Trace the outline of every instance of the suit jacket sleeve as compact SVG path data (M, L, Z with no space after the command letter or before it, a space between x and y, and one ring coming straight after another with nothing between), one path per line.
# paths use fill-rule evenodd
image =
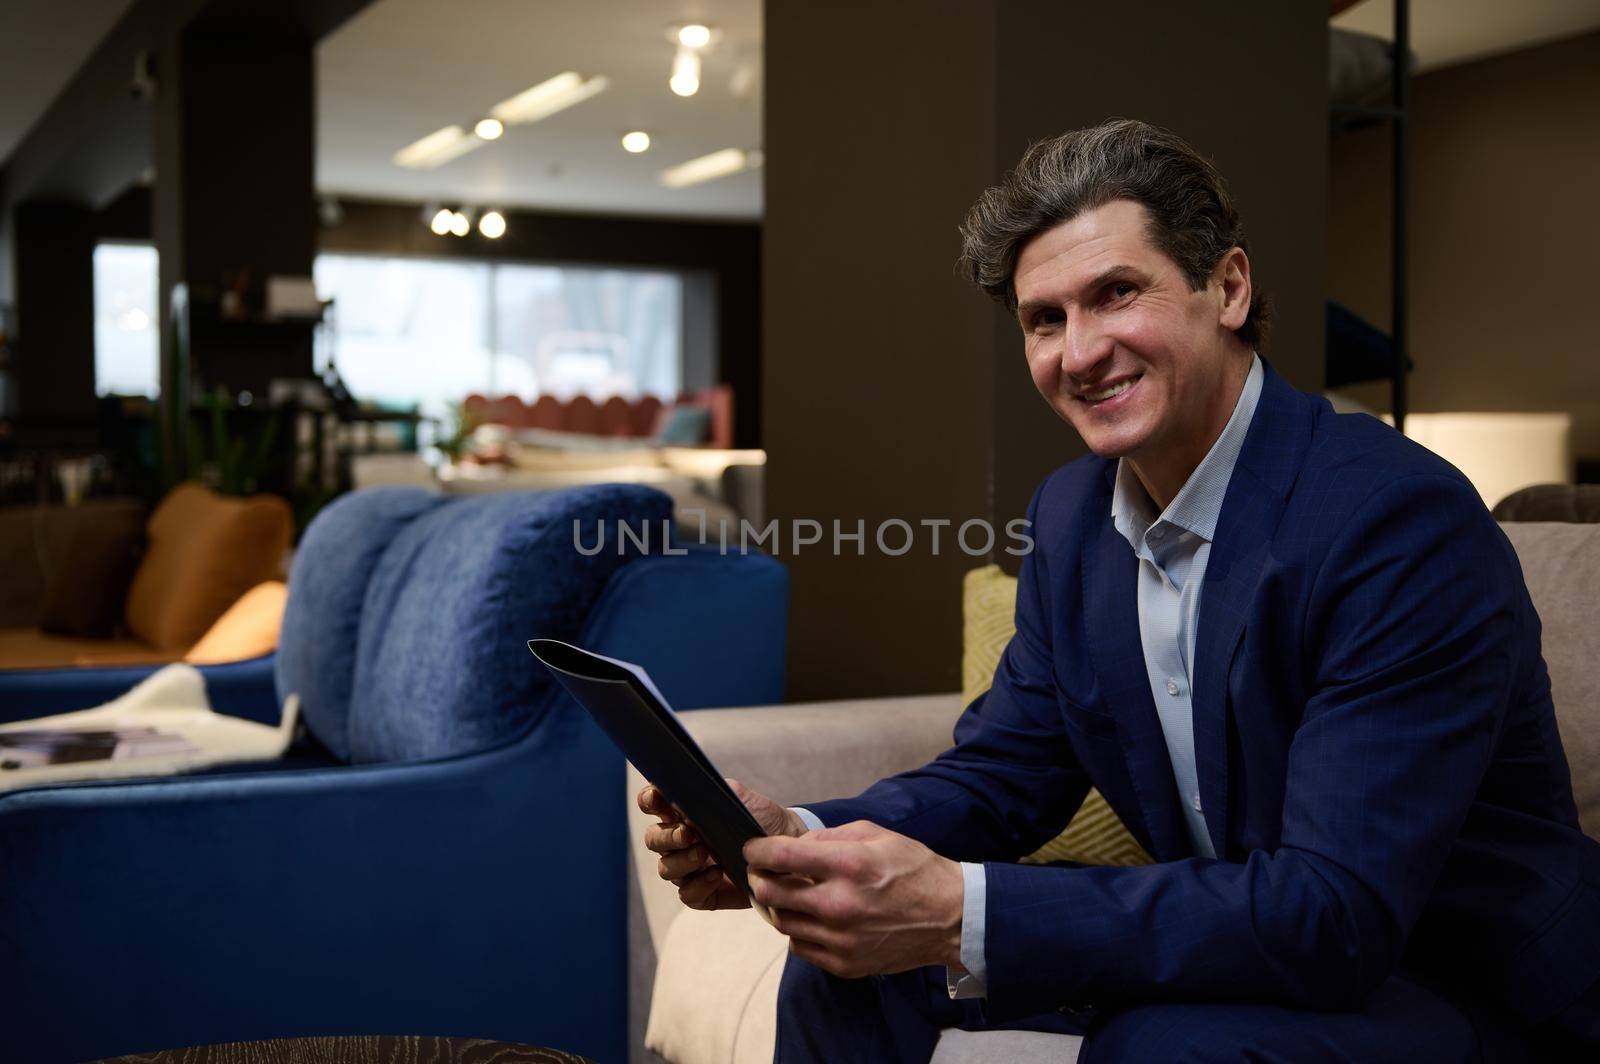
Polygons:
M865 819L915 838L943 856L962 861L1013 860L1038 848L1066 826L1091 786L1062 729L1041 592L1049 586L1039 549L1024 557L1019 580L1014 635L1001 658L991 689L967 707L954 728L955 745L927 766L880 781L857 798L805 803L805 807L829 826ZM1027 518L1033 528L1042 487L1028 507Z
M1310 586L1304 623L1305 662L1267 663L1267 667L1306 668L1311 690L1289 750L1280 845L1249 853L1243 863L1195 858L1140 868L1071 869L988 864L987 960L990 1019L999 1020L1062 1004L1093 1005L1168 998L1253 1000L1316 1008L1351 1008L1392 971L1487 769L1519 663L1516 621L1521 576L1510 547L1468 484L1441 474L1424 474L1392 483L1373 494L1337 534Z

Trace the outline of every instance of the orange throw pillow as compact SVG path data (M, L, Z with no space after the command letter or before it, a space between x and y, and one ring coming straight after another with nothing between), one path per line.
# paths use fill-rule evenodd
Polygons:
M287 596L287 587L282 581L270 581L255 586L231 606L186 654L183 661L198 665L240 661L261 656L276 649Z
M292 515L286 500L266 494L237 499L221 496L198 483L186 482L173 489L146 522L147 546L128 593L124 619L131 633L149 645L181 652L194 645L229 607L256 585L281 576L283 559L292 535Z

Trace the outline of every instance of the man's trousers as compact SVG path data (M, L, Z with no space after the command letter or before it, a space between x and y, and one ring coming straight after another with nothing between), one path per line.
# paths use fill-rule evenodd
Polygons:
M776 1064L844 1064L848 1062L927 1064L944 1027L971 1030L1017 1029L1085 1035L1079 1064L1252 1061L1261 1064L1310 1064L1357 1061L1367 1064L1437 1064L1570 1059L1563 1053L1543 1053L1522 1033L1473 1009L1473 1018L1446 998L1401 974L1390 977L1357 1012L1317 1012L1270 1005L1214 1003L1157 1004L1082 1013L1052 1012L998 1027L985 1022L978 999L950 1000L942 967L855 980L837 978L790 954L779 989Z

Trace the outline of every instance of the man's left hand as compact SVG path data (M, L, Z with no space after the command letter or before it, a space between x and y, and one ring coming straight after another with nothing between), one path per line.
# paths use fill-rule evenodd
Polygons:
M934 964L960 968L960 944L964 887L960 864L935 854L919 842L864 820L809 833L799 837L764 837L747 841L744 850L754 897L768 907L778 930L790 938L794 954L844 979L891 973Z

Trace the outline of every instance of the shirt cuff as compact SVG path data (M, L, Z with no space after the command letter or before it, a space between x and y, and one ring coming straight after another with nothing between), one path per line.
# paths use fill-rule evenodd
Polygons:
M807 809L800 807L790 807L790 811L796 814L809 831L823 830L826 826L817 816Z
M986 997L985 921L986 917L986 873L982 864L962 862L961 866L963 879L963 894L960 958L964 973L947 968L947 989L952 999Z

